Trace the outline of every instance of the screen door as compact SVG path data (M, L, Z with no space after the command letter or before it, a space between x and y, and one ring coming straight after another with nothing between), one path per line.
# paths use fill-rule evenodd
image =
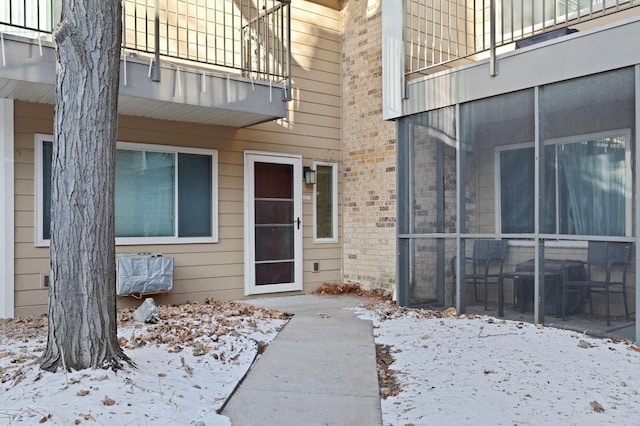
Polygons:
M302 181L301 158L297 156L246 152L245 157L245 245L247 258L245 264L245 294L255 294L302 290Z

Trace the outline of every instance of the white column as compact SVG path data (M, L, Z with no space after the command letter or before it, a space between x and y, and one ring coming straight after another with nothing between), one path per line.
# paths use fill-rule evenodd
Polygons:
M382 59L383 105L383 118L386 120L400 117L402 114L402 102L404 97L405 49L404 37L405 23L405 9L403 0L383 0L382 5Z
M0 318L14 317L14 105L12 99L0 99Z

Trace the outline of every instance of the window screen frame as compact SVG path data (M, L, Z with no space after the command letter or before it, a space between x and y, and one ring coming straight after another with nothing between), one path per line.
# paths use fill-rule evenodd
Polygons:
M610 237L631 237L633 234L633 200L632 189L633 185L632 158L631 146L632 142L631 135L631 129L626 128L578 135L574 135L566 137L549 139L544 141L544 146L557 145L562 145L606 138L611 138L622 137L625 141L625 233L621 236L607 236ZM496 228L500 236L505 237L511 234L502 232L502 210L500 168L500 153L504 151L531 148L535 147L534 142L505 145L499 146L495 148L494 157L494 194L495 200L494 211ZM556 231L552 234L544 234L551 236L570 236L575 234L563 234L558 231L557 214L555 225ZM558 207L558 194L556 189L556 214ZM558 164L556 164L555 170L557 183ZM534 234L533 229L529 234Z

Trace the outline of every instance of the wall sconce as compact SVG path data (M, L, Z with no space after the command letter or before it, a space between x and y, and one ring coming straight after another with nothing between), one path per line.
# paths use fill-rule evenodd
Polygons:
M305 182L307 185L311 185L316 184L316 171L307 166L306 166L304 167L303 168L303 178Z

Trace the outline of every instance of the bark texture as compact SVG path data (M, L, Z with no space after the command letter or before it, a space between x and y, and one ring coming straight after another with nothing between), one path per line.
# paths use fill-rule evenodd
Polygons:
M118 368L129 361L118 345L115 284L114 191L121 28L121 0L63 0L61 20L54 34L57 54L57 78L52 167L52 220L50 245L51 259L47 348L40 361L42 369L54 371L61 367L68 371L90 368Z

